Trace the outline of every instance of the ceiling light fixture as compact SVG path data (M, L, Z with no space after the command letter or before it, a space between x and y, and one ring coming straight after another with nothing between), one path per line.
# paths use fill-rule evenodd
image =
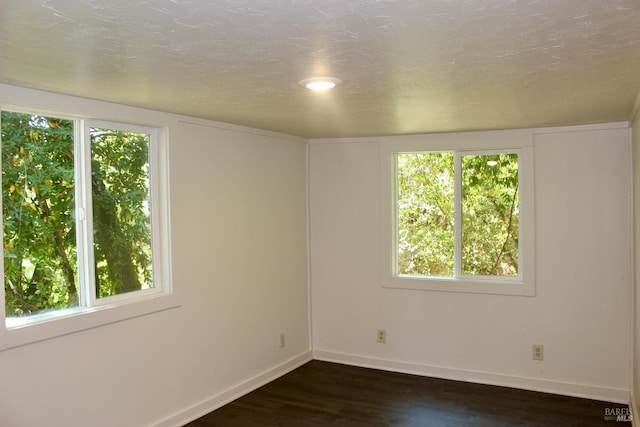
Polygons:
M339 79L331 77L318 77L316 78L310 78L302 80L299 83L300 85L312 90L317 91L322 91L326 90L331 89L343 82Z

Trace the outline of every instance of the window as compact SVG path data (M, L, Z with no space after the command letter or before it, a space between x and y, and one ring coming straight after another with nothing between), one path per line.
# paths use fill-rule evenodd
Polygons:
M22 112L2 111L0 116L2 172L2 206L4 301L5 324L8 331L55 321L70 324L47 334L65 333L88 327L122 318L102 315L103 319L71 323L68 318L154 299L171 293L168 270L168 208L158 129L115 123L79 120ZM163 308L163 304L151 303L141 311L130 307L123 310L131 315ZM39 333L35 337L16 339L16 345L38 339Z
M414 150L409 150L383 148L384 191L390 195L391 206L383 207L383 240L386 245L383 273L385 286L403 288L522 295L533 295L533 235L533 200L532 155L530 146L484 150L446 150L438 151Z
M518 153L471 154L448 152L415 152L396 154L396 245L397 274L402 275L431 276L438 277L485 276L517 277L519 264L518 225Z

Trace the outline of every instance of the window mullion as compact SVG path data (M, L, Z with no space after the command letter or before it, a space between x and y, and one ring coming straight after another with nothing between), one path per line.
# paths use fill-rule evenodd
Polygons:
M91 160L89 131L90 125L84 120L76 131L76 157L75 161L77 209L76 221L78 256L78 286L83 307L95 305L96 296L94 267L92 209L91 180Z
M462 181L461 154L458 152L454 152L454 277L459 278L461 277L462 267L462 215Z
M398 153L393 153L393 161L391 163L392 176L394 177L392 187L391 185L392 197L392 207L391 211L392 221L392 238L393 244L391 264L392 262L392 275L399 275L398 256L399 244L398 225L398 181Z

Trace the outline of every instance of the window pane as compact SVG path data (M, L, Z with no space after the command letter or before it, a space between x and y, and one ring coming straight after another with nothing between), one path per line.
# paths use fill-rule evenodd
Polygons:
M73 153L74 121L50 117L2 111L1 116L2 169L2 195L5 305L7 317L25 316L49 310L66 308L78 305L76 242L74 216L74 157Z
M516 276L518 272L518 154L493 154L491 155L466 155L461 158L462 174L462 274L471 275Z
M399 275L454 276L454 156L452 152L440 152L438 153L409 153L397 155L397 267Z
M90 128L91 148L92 187L96 294L99 298L153 287L151 243L151 209L149 163L148 153L150 136L147 134L97 128Z

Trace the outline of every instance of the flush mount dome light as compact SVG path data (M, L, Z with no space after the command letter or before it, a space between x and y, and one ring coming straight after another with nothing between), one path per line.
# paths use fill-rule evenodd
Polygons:
M322 91L326 90L331 89L343 82L339 79L331 77L318 77L316 78L310 78L302 80L299 83L300 85L312 90L317 91Z

